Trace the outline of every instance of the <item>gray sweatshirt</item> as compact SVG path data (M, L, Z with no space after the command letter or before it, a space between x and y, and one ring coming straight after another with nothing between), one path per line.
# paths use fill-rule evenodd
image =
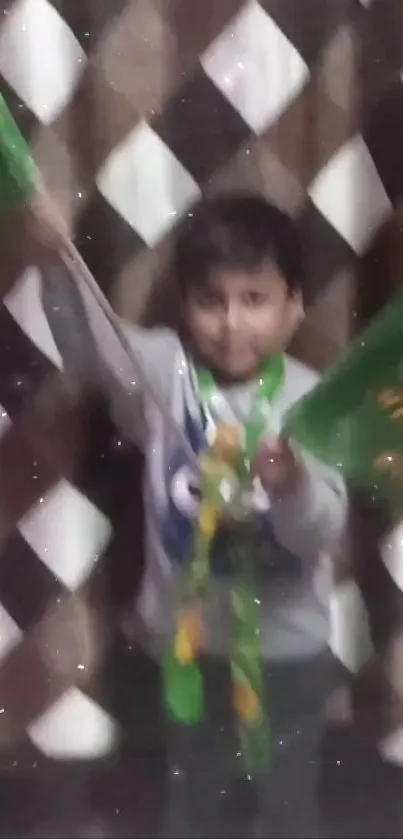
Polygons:
M125 436L142 447L145 457L145 497L147 550L144 578L135 609L153 647L161 647L173 628L175 583L188 550L199 503L197 474L186 451L137 377L132 363L89 290L72 282L63 268L48 269L42 288L43 305L55 341L64 361L64 368L84 380L100 386L109 398L111 414ZM346 517L346 493L340 477L304 453L299 451L305 466L305 477L294 495L284 498L269 497L257 482L255 496L256 513L259 520L260 632L263 654L268 660L312 656L327 646L329 638L329 598L332 581L331 554L337 550ZM122 321L122 329L170 415L183 430L189 443L197 451L203 429L193 364L175 332L161 328L145 330ZM230 631L229 578L219 549L213 563L214 575L209 608L207 650L215 654L226 654ZM284 386L271 408L269 434L280 433L286 410L317 383L317 374L292 358L286 357ZM220 390L212 420L242 424L247 420L257 387L255 380Z

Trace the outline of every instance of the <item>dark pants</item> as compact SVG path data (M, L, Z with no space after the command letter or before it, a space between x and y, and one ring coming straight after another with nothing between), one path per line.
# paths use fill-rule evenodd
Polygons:
M403 786L400 772L384 765L375 752L350 732L341 728L323 729L322 713L331 678L332 663L326 655L308 662L267 665L265 671L267 698L273 735L271 771L264 778L246 780L237 753L239 748L231 719L229 668L222 662L207 660L204 665L207 700L206 719L200 726L187 729L165 724L158 668L144 656L127 657L126 753L104 777L105 795L98 796L98 804L108 800L120 815L114 823L115 836L130 834L118 831L120 826L145 836L180 838L202 837L208 839L247 837L349 837L402 836Z

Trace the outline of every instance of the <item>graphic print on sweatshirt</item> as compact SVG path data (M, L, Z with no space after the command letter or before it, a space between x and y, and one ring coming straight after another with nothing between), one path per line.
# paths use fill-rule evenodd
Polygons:
M178 446L173 453L167 465L165 475L165 488L168 501L166 516L162 526L161 538L165 552L172 563L182 564L189 555L192 547L192 541L201 500L201 491L199 477L191 465L184 449ZM198 455L207 448L211 435L210 421L204 413L198 422L186 408L184 427L185 433L193 451ZM266 545L272 542L270 519L268 513L270 505L261 485L256 485L254 503L257 519L257 524ZM229 573L230 567L226 538L219 535L213 547L212 565L216 573Z
M167 465L165 474L166 494L168 501L166 517L162 527L162 541L166 554L173 563L182 563L188 555L191 548L193 534L201 499L200 479L196 472L189 463L189 459L182 447L178 447L173 453ZM206 418L202 415L201 422L191 416L189 409L185 407L184 431L192 449L197 456L206 448Z

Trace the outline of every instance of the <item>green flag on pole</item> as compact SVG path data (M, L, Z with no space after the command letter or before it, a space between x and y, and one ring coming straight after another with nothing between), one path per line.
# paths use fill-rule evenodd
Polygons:
M354 341L343 358L332 368L315 389L291 408L286 421L286 433L317 458L342 472L347 481L357 487L372 488L375 495L385 496L395 502L403 502L403 292L399 292L358 339Z

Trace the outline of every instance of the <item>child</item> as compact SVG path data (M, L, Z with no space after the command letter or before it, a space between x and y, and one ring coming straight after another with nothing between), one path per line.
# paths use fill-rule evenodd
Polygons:
M147 331L123 322L125 333L170 413L183 430L196 454L213 437L216 422L236 423L242 430L251 419L259 424L261 438L254 457L256 514L265 525L261 530L261 650L266 661L271 711L276 716L276 694L279 699L279 726L284 736L278 752L287 752L286 740L305 740L304 720L319 731L317 719L325 689L318 689L324 679L328 631L328 599L331 580L329 554L336 549L346 517L346 496L341 479L280 436L285 411L317 382L317 374L283 353L303 317L304 280L299 240L292 219L259 196L233 192L202 201L186 219L177 240L173 264L182 302L177 332L160 328ZM126 434L137 440L141 426L146 463L145 496L148 548L143 582L136 609L152 646L162 648L173 627L174 580L188 550L199 501L196 476L184 450L166 427L161 414L133 380L133 372L115 343L108 346L102 340L99 317L89 292L73 284L57 267L48 268L43 286L43 304L56 342L67 367L101 386L109 396L112 412ZM227 602L229 583L223 556L217 556L218 566L212 593L206 653L218 655L228 652L229 614ZM309 757L297 759L294 746L289 756L302 776L295 786L303 786ZM218 665L209 661L214 674Z

